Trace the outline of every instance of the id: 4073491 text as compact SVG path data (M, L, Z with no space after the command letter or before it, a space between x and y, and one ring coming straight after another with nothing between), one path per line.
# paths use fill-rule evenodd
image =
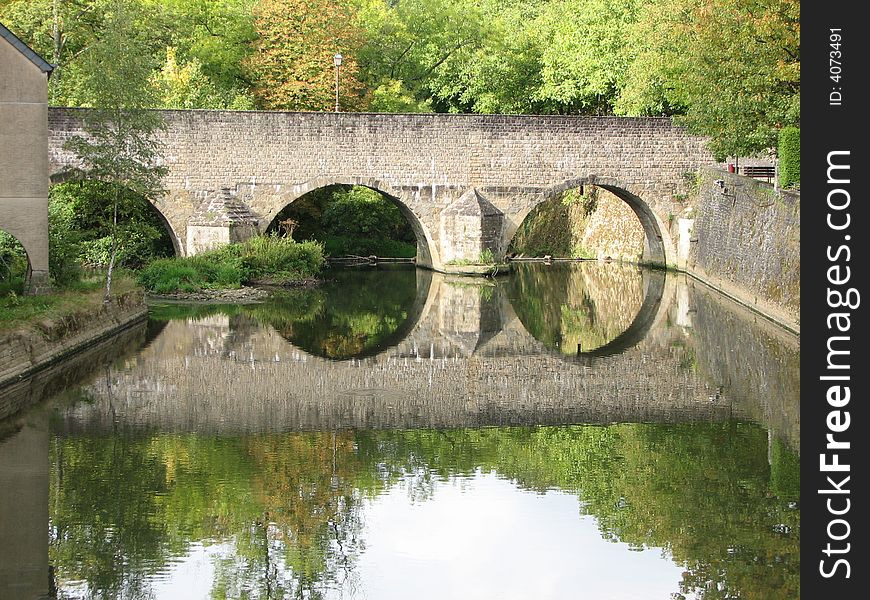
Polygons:
M838 28L831 28L829 31L829 44L830 48L829 55L829 77L832 82L831 89L829 96L829 106L841 106L843 97L841 81L842 75L843 44L842 29Z

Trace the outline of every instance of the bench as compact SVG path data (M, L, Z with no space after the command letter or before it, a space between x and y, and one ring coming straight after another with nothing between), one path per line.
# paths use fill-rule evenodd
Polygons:
M740 168L741 174L748 177L772 179L775 175L775 168L772 166L745 166Z

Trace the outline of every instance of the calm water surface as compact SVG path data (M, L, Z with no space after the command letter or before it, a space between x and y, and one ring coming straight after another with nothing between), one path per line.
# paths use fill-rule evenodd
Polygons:
M511 276L494 280L452 278L407 268L335 271L321 288L280 293L266 303L245 306L153 305L150 320L87 356L2 393L41 403L0 425L0 538L0 598L410 598L795 599L799 597L799 358L797 340L689 279L617 264L521 265Z

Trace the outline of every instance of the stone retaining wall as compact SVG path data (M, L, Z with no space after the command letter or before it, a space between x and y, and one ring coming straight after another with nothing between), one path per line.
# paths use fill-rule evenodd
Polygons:
M109 303L80 310L58 319L38 322L30 326L8 331L0 332L0 419L13 414L21 408L11 398L20 396L9 392L16 382L83 349L120 330L147 317L147 311L141 291L132 291L118 296Z
M701 173L701 182L693 219L681 219L680 246L686 248L685 270L793 330L799 330L800 302L800 192L779 192L765 182L715 169L704 169Z

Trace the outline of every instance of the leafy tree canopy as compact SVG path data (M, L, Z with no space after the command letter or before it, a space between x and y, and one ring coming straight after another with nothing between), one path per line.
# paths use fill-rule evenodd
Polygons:
M154 106L192 108L334 110L335 81L334 54L341 51L341 110L565 114L675 115L696 133L711 136L711 148L717 156L753 154L774 147L779 128L800 125L800 6L798 0L486 0L471 3L461 0L131 0L143 59L149 64ZM101 40L111 19L112 0L14 0L0 4L0 19L43 56L59 66L49 83L52 104L93 106L83 83L91 75L86 50Z

